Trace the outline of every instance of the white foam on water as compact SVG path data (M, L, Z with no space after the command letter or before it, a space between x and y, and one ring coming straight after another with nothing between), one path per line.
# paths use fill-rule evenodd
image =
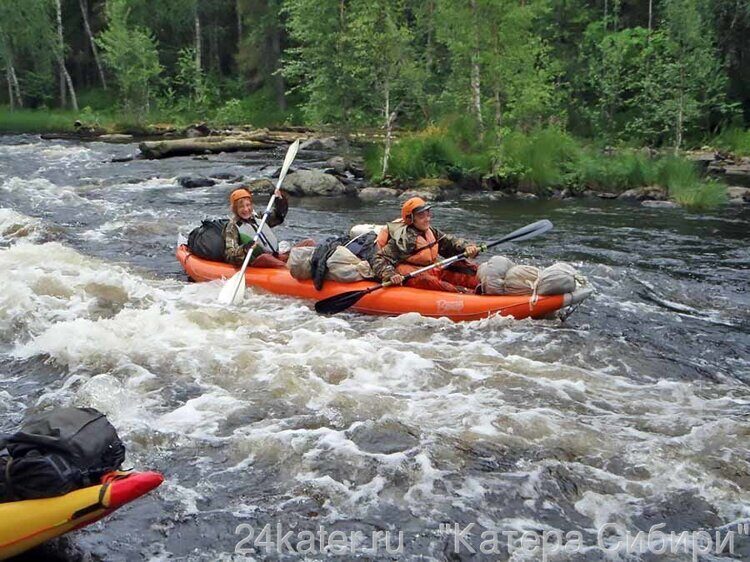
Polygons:
M171 431L197 439L203 439L210 440L214 438L221 422L238 409L242 407L243 403L225 392L217 388L196 398L190 399L183 405L174 410L159 417L156 424L164 431Z
M5 180L0 186L0 191L4 191L10 195L30 203L34 209L55 209L63 205L74 207L89 208L95 213L100 214L109 210L116 208L116 204L100 199L89 199L81 196L76 188L68 186L59 186L46 179L41 178L27 179L16 177L12 177Z
M29 217L9 208L0 208L0 243L22 240L33 242L39 241L45 235L45 227L43 221L35 218Z
M410 315L394 318L316 317L309 304L248 290L244 307L223 307L215 304L222 283L187 284L151 279L132 271L83 256L57 243L16 245L0 251L0 268L10 273L0 301L0 334L14 343L13 357L23 360L43 358L67 369L68 381L50 392L46 401L96 406L107 412L137 444L137 458L149 458L144 436L171 445L226 446L236 475L257 466L274 466L291 497L315 497L329 520L366 516L392 501L429 520L459 504L464 509L494 513L486 498L507 472L461 474L473 444L485 444L492 450L510 450L521 459L515 469L525 480L524 498L539 502L545 467L559 461L588 483L608 486L612 493L584 489L574 508L593 522L631 519L650 497L694 489L727 517L737 517L750 499L734 480L729 467L738 464L749 423L738 421L749 396L745 389L714 383L701 387L678 380L638 382L614 365L596 369L573 366L554 325L500 318L465 324ZM365 451L348 435L362 420L392 419L419 432L421 438L412 450L385 454ZM181 514L198 513L205 490L187 491L174 487ZM621 458L624 465L640 469L637 478L584 464L600 458ZM219 474L209 459L194 466L202 475ZM729 459L728 469L716 472L709 464L718 457ZM580 461L573 463L546 458L557 450ZM168 389L186 389L177 401ZM238 503L228 502L227 511L238 510Z
M96 259L87 258L56 241L39 245L20 243L0 251L0 270L4 271L4 289L0 294L0 338L23 342L31 334L41 334L46 330L61 326L60 322L85 322L85 318L98 318L112 313L130 304L150 302L156 299L159 292L136 276L130 274L121 267L106 265ZM63 340L71 338L63 330L60 334Z

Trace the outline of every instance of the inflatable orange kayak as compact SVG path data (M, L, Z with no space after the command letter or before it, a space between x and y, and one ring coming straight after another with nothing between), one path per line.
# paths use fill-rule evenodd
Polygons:
M483 295L452 293L403 287L393 287L366 295L351 308L357 312L378 315L397 315L412 312L431 317L447 317L455 321L477 320L498 314L512 316L517 319L545 317L556 311L583 301L591 294L592 290L587 287L564 295L538 296L536 302L532 302L532 295L511 296L507 295ZM319 300L350 291L364 289L373 286L375 282L365 281L350 283L342 283L326 280L321 291L316 290L311 280L298 280L292 277L287 268L259 268L247 267L245 275L247 284L276 294L314 300ZM179 245L175 254L189 277L195 281L200 282L232 277L240 268L227 263L207 260L194 255L186 245Z
M14 556L34 547L45 541L90 524L108 515L117 509L158 487L163 481L163 476L155 472L114 472L104 476L100 484L73 491L63 496L5 503L0 504L0 560Z

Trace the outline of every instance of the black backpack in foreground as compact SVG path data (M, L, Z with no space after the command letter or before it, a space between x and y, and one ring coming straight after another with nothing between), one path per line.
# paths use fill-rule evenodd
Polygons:
M199 257L215 261L225 261L225 243L223 233L225 227L229 219L207 219L202 221L201 225L190 232L187 245L190 248L191 252Z
M19 431L0 440L0 502L59 496L74 490L99 483L104 474L119 469L125 457L125 448L116 431L103 414L92 408L61 408L33 416L24 421Z

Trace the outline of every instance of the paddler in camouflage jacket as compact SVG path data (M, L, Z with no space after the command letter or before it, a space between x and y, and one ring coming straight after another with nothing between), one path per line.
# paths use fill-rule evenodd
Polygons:
M250 224L255 229L260 224L260 219L256 217L253 211L252 196L251 192L245 188L233 190L229 197L231 212L230 219L224 230L225 252L225 258L227 262L237 265L241 265L251 247L252 234L248 240L248 236L239 234L243 224ZM282 224L288 211L288 202L286 194L278 188L275 193L276 199L266 223L270 228ZM249 265L257 267L283 267L285 262L264 249L259 240L253 251Z
M406 201L402 207L401 219L387 224L381 231L377 241L378 249L372 264L374 273L383 281L389 281L397 285L402 285L404 276L420 268L438 262L441 258L447 258L466 252L469 257L475 257L479 250L475 243L446 234L431 226L431 206L422 199L415 197ZM454 292L464 292L475 291L478 284L475 264L463 261L461 267L447 269L435 268L408 280L405 285L417 288Z

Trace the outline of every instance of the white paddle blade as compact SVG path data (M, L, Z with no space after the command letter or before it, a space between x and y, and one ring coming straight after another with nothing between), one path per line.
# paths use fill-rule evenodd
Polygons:
M299 148L300 140L296 139L289 147L284 161L282 167L277 184L277 188L280 188L287 173L291 165L295 158Z
M244 271L240 271L234 275L226 282L219 295L218 300L219 304L228 305L233 304L238 305L243 302L246 285L244 275Z

